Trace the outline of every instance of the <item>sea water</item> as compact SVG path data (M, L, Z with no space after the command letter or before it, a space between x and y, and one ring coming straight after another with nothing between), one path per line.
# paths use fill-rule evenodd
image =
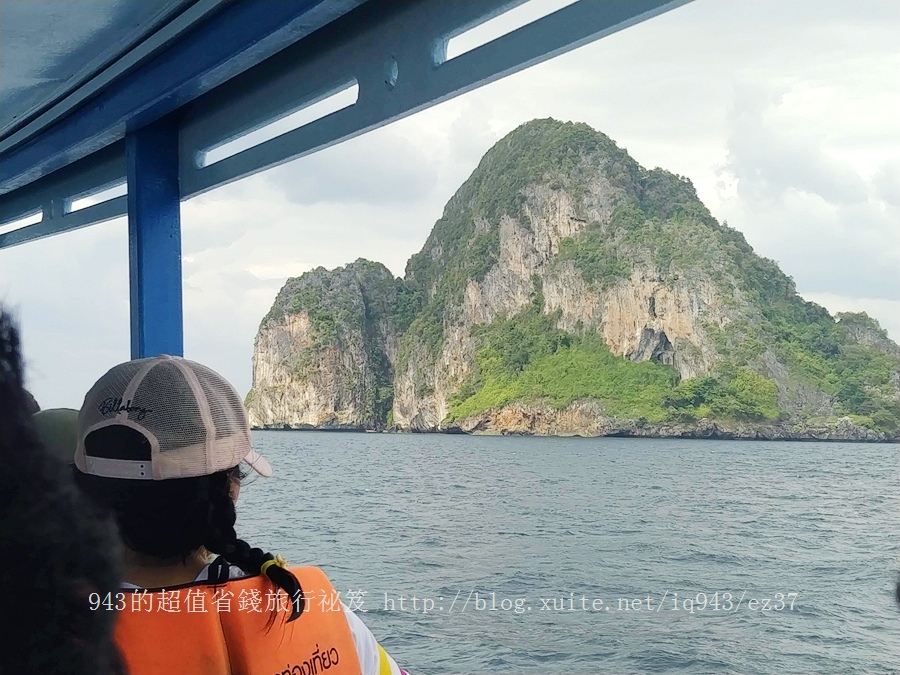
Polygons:
M345 603L354 608L398 662L413 673L893 673L900 667L900 611L892 594L900 569L899 445L875 444L736 442L602 438L591 439L289 432L254 432L255 444L274 466L277 476L245 484L238 505L238 531L251 544L284 554L291 564L317 564L327 571Z

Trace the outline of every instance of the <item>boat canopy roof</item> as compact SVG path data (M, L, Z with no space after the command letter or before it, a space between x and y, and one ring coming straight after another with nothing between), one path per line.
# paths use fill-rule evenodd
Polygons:
M685 0L345 0L0 0L0 249L127 215L129 223L133 354L180 353L180 335L143 345L134 337L143 325L181 325L181 287L179 201L226 183L337 143L684 4ZM155 297L152 288L164 289L172 298ZM174 254L178 261L163 265Z

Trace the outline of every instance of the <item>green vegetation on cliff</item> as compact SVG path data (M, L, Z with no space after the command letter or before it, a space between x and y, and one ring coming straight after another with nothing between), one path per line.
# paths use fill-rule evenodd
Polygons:
M732 419L746 421L775 421L782 415L778 407L776 382L763 377L745 366L723 376L693 378L682 381L676 386L665 402L669 420L688 421L704 418L719 419Z
M607 414L618 419L689 423L701 419L767 424L801 424L814 413L828 420L847 415L856 424L890 435L900 434L900 350L874 320L863 314L840 314L837 321L823 308L798 296L794 282L773 261L757 255L740 232L714 219L688 179L660 169L645 170L609 138L585 125L546 119L525 123L495 144L449 202L421 251L408 260L405 280L396 279L381 265L362 260L333 272L319 269L286 283L261 327L272 325L297 312L305 312L316 329L317 343L297 358L297 377L313 363L317 350L361 334L375 383L366 393L366 411L381 424L397 417L398 408L391 409L395 376L409 374L411 408L436 396L433 409L450 410L445 422L457 421L517 402L527 402L562 409L579 400L595 400ZM477 283L499 295L511 288L496 280L504 218L514 223L518 246L538 230L539 219L551 211L567 226L551 253L546 246L529 288L521 270L516 303L488 314L501 317L486 325L465 324L462 311L467 285ZM631 312L649 312L629 317L624 334L649 333L649 347L615 356L603 339L602 297L630 287ZM563 331L559 297L548 304L542 286L550 275L574 275L595 301L594 324ZM691 326L673 346L660 327L653 297L634 299L647 288L663 287L689 301L668 307ZM441 351L453 329L464 329L476 345L465 368ZM462 382L446 375L452 364L453 373L470 373ZM694 366L685 369L675 358L694 358ZM386 349L386 326L390 327L394 349ZM532 286L532 304L520 306Z
M276 297L272 307L261 322L261 328L299 312L304 312L315 327L320 338L326 340L337 337L339 328L351 327L361 329L385 320L402 332L407 328L421 307L421 297L400 279L395 278L383 264L362 259L332 271L319 267L299 277L289 278Z
M716 377L696 378L680 382L677 370L652 361L635 362L612 355L602 339L594 332L569 333L555 328L558 317L542 313L544 298L539 290L526 311L512 318L477 327L474 332L481 345L477 353L476 374L468 379L450 399L451 409L448 421L457 420L518 401L546 403L560 410L579 400L597 400L611 416L652 422L683 421L704 418L735 419L751 421L774 420L779 418L775 383L746 368Z
M600 338L594 333L576 335L555 328L556 317L542 313L543 297L537 292L529 309L515 317L475 328L475 333L481 346L477 353L477 374L467 380L450 400L451 406L450 420L459 419L518 401L544 402L561 409L580 399L597 399L611 415L640 418L655 422L665 419L664 402L678 380L674 369L651 362L635 363L613 356Z
M760 320L752 326L744 325L716 334L722 356L722 365L733 367L753 361L768 346L806 384L832 397L836 403L835 414L853 416L859 424L890 434L900 432L900 401L897 397L898 352L876 321L864 314L844 315L853 326L852 332L842 321L836 322L825 309L798 296L792 280L781 272L772 261L760 259L758 264L746 266L746 289L760 313ZM883 345L892 345L895 353L885 352L873 344L865 344L863 333L871 335Z
M366 362L360 364L359 383L367 382L363 393L363 423L367 426L383 426L393 404L393 370L386 348L386 336L400 334L407 329L421 303L418 294L397 278L382 264L360 259L351 264L333 271L318 268L299 277L289 279L279 293L273 306L262 322L261 329L278 322L286 316L302 313L307 316L313 329L314 341L310 347L296 354L290 367L297 378L308 377L318 366L318 354L327 347L353 353L361 351ZM363 386L352 382L350 386Z
M437 221L422 250L408 261L405 278L427 301L421 319L414 321L409 333L411 341L421 340L433 354L442 341L444 322L453 319L452 312L458 305L469 281L480 281L497 261L500 245L499 230L503 216L520 217L525 200L524 189L537 185L548 184L582 196L592 175L591 158L603 157L612 183L625 191L641 168L608 138L585 124L564 124L548 119L534 121L510 134L489 150L473 173L448 203L441 218Z

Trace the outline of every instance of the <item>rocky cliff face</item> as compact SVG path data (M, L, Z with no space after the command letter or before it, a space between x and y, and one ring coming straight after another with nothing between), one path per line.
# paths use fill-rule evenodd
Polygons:
M839 313L836 317L838 321L838 325L847 338L854 343L871 349L880 354L894 358L900 358L900 347L890 339L886 331L874 320L863 313Z
M436 428L451 415L450 400L476 364L473 327L513 316L529 306L539 285L544 299L543 313L556 316L556 326L567 331L597 331L614 354L635 361L651 360L674 367L683 379L709 374L718 352L707 331L708 325L723 329L737 312L726 304L723 286L737 286L729 279L714 285L705 270L675 268L664 271L643 244L627 241L614 216L657 186L642 186L643 170L608 139L583 128L564 129L559 141L570 142L567 172L561 176L554 161L542 164L532 155L548 151L533 139L560 131L559 123L541 121L516 131L519 143L499 143L449 205L442 222L474 221L475 226L466 244L473 249L486 233L497 232L496 257L482 276L468 279L458 307L444 308L444 315L452 317L437 359L419 348L406 368L399 370L394 420L401 426L417 429ZM424 275L432 284L423 291L432 297L443 292L441 272L422 275L420 263L439 268L453 267L453 243L433 234L423 250L407 269L413 281ZM492 189L492 175L508 172L514 163L540 166L526 177L515 201L494 212L493 222L481 196ZM676 177L665 174L664 179L696 201L692 189ZM576 242L590 237L598 250L579 256ZM589 264L600 262L601 272L612 279L584 273L584 258ZM441 235L440 222L434 231Z
M405 280L394 280L383 267L361 261L331 273L319 270L287 283L257 336L250 407L256 425L375 427L385 424L408 430L456 429L489 433L676 435L688 434L751 437L803 437L869 439L894 435L900 422L900 348L866 315L842 315L837 323L823 309L798 297L792 282L772 262L756 256L739 233L712 219L687 180L658 169L646 171L609 139L585 126L539 119L517 129L494 147L449 203L421 252L409 261Z
M392 368L401 329L395 309L403 293L402 287L384 266L366 261L357 262L330 272L320 268L299 278L288 280L261 326L255 342L253 362L253 387L247 401L251 424L260 427L358 429L382 427L392 403Z

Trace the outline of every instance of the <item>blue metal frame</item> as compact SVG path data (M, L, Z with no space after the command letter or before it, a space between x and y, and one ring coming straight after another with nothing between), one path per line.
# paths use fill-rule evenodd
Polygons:
M0 223L13 220L25 213L40 211L44 214L41 222L5 233L0 234L0 249L14 246L83 227L125 215L127 209L125 197L121 197L70 213L66 209L67 200L125 180L126 173L124 140L101 150L21 189L0 197Z
M9 149L0 143L3 159L0 169L0 194L20 187L124 137L126 130L137 129L169 113L255 64L264 58L356 6L362 0L345 0L335 3L324 0L272 0L265 3L265 11L260 11L257 2L237 2L229 3L182 39L109 86L80 108L34 138Z
M683 4L690 0L582 0L449 61L443 57L448 39L516 5L523 0L460 0L456 2L371 0L356 10L187 105L182 122L181 162L183 199L226 183L333 145L461 94ZM212 164L201 168L197 160L198 153L295 110L298 106L351 79L359 83L358 103ZM387 86L386 68L398 71L394 84Z
M142 358L162 354L183 355L183 325L180 202L178 162L178 127L170 122L161 122L132 133L126 138L130 275L131 349L132 358Z
M107 146L75 162L80 166L71 179L61 181L74 165L43 175L60 162L70 162L96 146L124 136L126 125L131 131L152 122L168 110L179 117L181 197L185 199L244 176L335 144L690 1L686 0L583 0L447 62L442 56L449 38L523 1L519 0L458 0L438 3L431 0L347 0L336 5L325 0L273 0L266 5L270 22L260 19L257 2L247 0L224 7L205 23L182 35L171 47L113 83L85 105L27 143L10 149L0 140L0 224L42 209L45 221L0 236L0 249L124 214L124 200L116 200L71 214L52 208L50 202L123 178L124 151L119 143L119 168L112 166ZM359 82L359 100L352 106L211 165L199 167L197 154L292 111L350 78ZM247 36L272 31L288 9L299 13L301 5L312 8L293 20L296 43L263 60L264 48ZM209 71L209 67L225 58L225 44L234 33L244 36L234 44L247 49ZM393 72L393 81L386 82L386 67ZM3 194L3 189L25 182L22 186ZM253 56L262 60L249 69Z
M216 0L201 0L195 12L204 20L172 29L172 40L144 46L146 55L131 54L135 64L98 76L91 94L76 90L71 96L72 110L54 108L0 141L0 223L42 209L42 222L0 235L0 249L122 215L128 211L131 273L132 354L135 358L162 353L183 353L180 200L347 139L689 2L685 0L583 0L452 59L445 60L448 39L524 1L510 0L266 0L264 12L251 0L216 5ZM198 154L290 113L350 79L359 83L357 103L208 166L198 164ZM73 197L120 180L127 171L128 195L69 214L65 204Z
M150 6L150 16L144 15L144 21L124 33L116 32L109 42L105 41L92 61L63 66L74 75L68 81L56 83L59 96L37 104L33 108L14 111L17 115L0 131L0 153L30 138L75 110L108 85L164 49L174 41L220 9L227 0L145 0L145 4ZM101 5L95 6L96 13L102 15L106 8L113 8L114 4L107 0ZM54 4L35 0L30 0L28 4ZM98 40L106 29L102 28L100 34L91 40ZM80 54L83 48L78 46L76 54ZM111 60L103 61L108 56L113 56ZM67 40L64 34L60 39Z

